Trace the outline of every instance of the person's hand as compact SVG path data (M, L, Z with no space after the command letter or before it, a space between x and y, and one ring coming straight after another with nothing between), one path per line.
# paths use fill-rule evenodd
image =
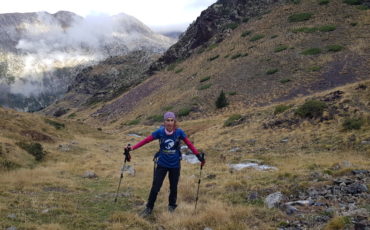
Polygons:
M125 160L129 162L130 162L131 158L130 151L132 151L132 148L130 144L128 144L126 148L125 146L124 153L123 153L125 156Z
M201 154L197 154L196 156L201 163L201 167L203 167L204 166L206 162L204 157L204 153L199 153Z

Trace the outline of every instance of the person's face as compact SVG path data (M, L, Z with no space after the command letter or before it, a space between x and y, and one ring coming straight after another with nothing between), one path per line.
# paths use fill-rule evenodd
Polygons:
M168 131L172 131L174 128L175 120L172 118L168 118L164 121L165 127Z

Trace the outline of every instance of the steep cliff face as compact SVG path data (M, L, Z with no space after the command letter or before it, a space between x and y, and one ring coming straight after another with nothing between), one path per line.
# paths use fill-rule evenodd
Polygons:
M169 48L163 56L155 63L154 62L150 69L150 73L161 69L167 65L184 59L188 57L193 53L212 44L218 43L225 39L229 34L232 29L240 23L246 22L251 18L264 14L272 7L276 4L287 1L281 0L219 0L201 13L201 15L190 25L186 31L180 38L178 42Z

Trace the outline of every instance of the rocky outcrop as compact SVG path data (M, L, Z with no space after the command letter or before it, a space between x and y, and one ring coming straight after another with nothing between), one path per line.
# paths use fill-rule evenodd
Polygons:
M270 7L284 0L220 0L201 13L201 14L188 28L180 37L179 41L168 49L164 55L155 63L151 67L149 71L151 73L161 69L167 65L187 58L199 48L201 47L220 42L224 39L237 24L248 21L250 18L261 15L269 10Z

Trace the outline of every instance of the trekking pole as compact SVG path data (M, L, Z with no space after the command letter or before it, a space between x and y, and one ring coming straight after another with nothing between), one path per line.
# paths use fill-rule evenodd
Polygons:
M116 194L114 201L115 202L117 202L117 199L119 190L123 176L123 174L126 164L127 161L130 161L130 157L131 159L129 152L130 151L129 148L125 148L124 153L125 157L123 165L121 169L121 173L119 183ZM128 147L130 147L130 144L128 144Z
M200 174L199 176L198 185L196 197L195 206L194 213L196 213L197 204L199 196L199 191L201 180L202 170L203 166L201 163L200 168ZM202 158L205 159L204 157L205 157L204 153L201 153Z

